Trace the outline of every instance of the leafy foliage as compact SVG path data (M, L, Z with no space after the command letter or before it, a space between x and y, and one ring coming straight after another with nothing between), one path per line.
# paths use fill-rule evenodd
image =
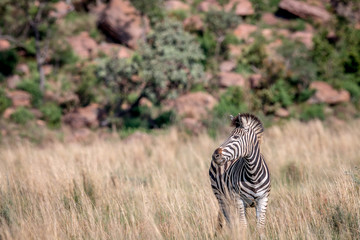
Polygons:
M62 112L60 107L54 103L47 103L41 107L40 110L41 111L43 115L43 119L47 122L50 127L57 128L60 126L61 120Z
M141 57L140 75L146 82L145 94L153 101L158 102L164 99L174 97L189 90L192 85L204 81L203 76L203 68L200 62L205 58L195 38L184 30L181 23L172 20L168 20L157 24L154 28L154 32L148 36L147 40L148 44L144 45L140 53Z
M32 98L32 105L36 107L38 107L41 105L42 101L43 95L39 87L39 84L33 79L29 79L31 80L26 80L21 82L17 87L17 89L25 91L31 94Z
M305 105L300 116L300 119L304 121L308 121L314 119L318 119L323 120L325 119L324 106L320 104L316 104L312 105Z
M23 125L32 120L35 118L32 112L31 112L27 109L23 107L20 107L16 109L16 110L12 115L11 113L10 119L14 122L18 124L19 124Z
M0 116L11 104L11 100L8 98L7 97L5 91L2 89L0 89Z

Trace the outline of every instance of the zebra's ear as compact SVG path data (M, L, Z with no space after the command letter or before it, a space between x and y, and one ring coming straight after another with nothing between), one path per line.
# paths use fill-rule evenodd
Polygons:
M240 114L238 116L234 117L231 114L230 118L231 116L231 126L238 128L243 128L243 124Z

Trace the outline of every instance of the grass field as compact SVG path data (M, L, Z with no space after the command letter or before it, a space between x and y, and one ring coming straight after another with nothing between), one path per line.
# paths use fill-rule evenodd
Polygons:
M218 206L210 188L208 169L212 152L223 140L225 134L214 140L205 134L194 137L190 137L173 130L150 137L127 141L116 140L112 141L99 140L89 144L80 144L54 143L47 146L35 146L28 143L9 144L3 143L0 150L0 239L214 239ZM280 127L276 126L266 130L262 148L272 175L272 188L267 215L266 234L269 239L360 239L360 169L360 120L329 127L318 121L308 123L290 122ZM225 231L217 239L241 239L241 236L251 240L257 238L254 209L249 209L249 226L245 233L240 233L237 228L233 232Z

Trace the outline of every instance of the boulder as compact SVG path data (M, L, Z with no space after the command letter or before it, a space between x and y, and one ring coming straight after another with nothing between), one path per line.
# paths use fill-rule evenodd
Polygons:
M266 24L269 25L276 25L280 23L279 17L278 19L274 14L270 13L264 13L261 18L261 21Z
M335 90L332 86L325 82L319 81L315 81L310 84L310 89L315 89L316 91L314 95L307 101L312 104L317 103L338 104L336 103L349 102L350 100L350 95L348 91L344 90Z
M203 126L200 122L193 118L184 118L183 120L182 118L182 123L187 130L191 131L191 133L198 135L202 131L204 127Z
M261 85L263 79L261 74L254 74L249 77L249 81L251 88L259 88Z
M83 108L79 108L73 112L67 113L63 118L63 122L68 125L72 127L74 129L80 129L86 127L96 127L99 125L98 120L98 113L99 109L98 104L93 103L93 104Z
M198 4L197 9L198 11L203 12L207 12L211 10L220 10L221 8L220 4L215 0L205 0Z
M275 116L283 118L286 118L290 116L290 114L288 110L284 108L280 108L275 111Z
M10 42L8 40L4 39L0 39L0 51L3 51L9 49L11 46Z
M12 107L8 108L4 111L3 116L4 119L9 119L12 114L16 111L16 109Z
M229 61L225 61L220 64L220 71L223 72L230 72L236 68L237 64L235 61L227 60Z
M99 52L101 52L107 55L112 57L123 58L129 58L132 56L133 52L133 51L126 47L119 44L112 43L108 43L102 42L98 47Z
M16 88L17 85L22 81L19 75L13 75L7 78L6 79L6 84L8 88L12 89Z
M97 44L95 40L90 37L88 32L82 32L78 35L69 37L67 40L70 45L75 53L76 54L80 57L85 59L86 58L92 58L96 56L97 54Z
M45 64L47 65L43 65L42 68L45 76L46 75L50 75L53 71L53 66L49 64Z
M240 45L230 44L228 46L228 50L230 58L237 58L241 56L244 48L244 45Z
M261 29L261 34L263 35L266 40L270 41L273 37L274 36L273 31L272 29L263 29L262 31Z
M189 31L198 31L203 29L204 25L204 24L200 16L198 15L192 15L184 20L183 23L184 28Z
M20 74L24 75L28 75L30 72L30 70L27 64L23 63L21 63L16 66L16 71Z
M142 38L149 30L149 22L146 17L142 18L139 12L131 5L129 1L125 0L111 0L100 16L98 20L98 24L100 28L104 31L104 33L110 37L115 41L128 46L133 49L137 48L137 44L138 40Z
M235 14L241 16L247 16L252 15L254 14L254 10L252 5L250 1L248 0L230 0L225 6L225 10L228 11L235 10Z
M213 96L208 93L202 92L197 92L193 93L189 93L182 96L174 100L167 103L167 107L177 112L181 116L185 118L192 118L198 120L202 119L208 115L208 111L212 109L217 103L217 100Z
M314 6L309 4L305 2L294 0L282 0L279 5L279 8L286 11L290 12L292 14L304 19L309 19L321 22L326 22L330 21L331 17L330 13L328 12L323 8L318 6Z
M49 13L50 17L59 18L61 18L67 15L67 13L71 11L72 10L72 6L67 4L67 3L63 1L59 1L52 6L54 10L53 10Z
M225 87L225 88L229 87L234 86L248 87L247 80L240 74L232 72L220 72L218 75L219 79L219 83L220 87Z
M27 92L20 90L14 90L16 91L9 92L7 93L7 97L11 99L12 103L12 106L16 108L17 107L24 106L28 107L31 106L31 100L32 96Z
M169 0L164 3L165 7L165 9L170 11L179 10L183 10L185 11L190 10L190 6L187 4L181 1L177 0Z
M245 41L249 40L251 34L257 30L257 27L254 25L243 23L244 24L240 24L234 29L233 34L240 40L245 40Z
M299 31L292 34L291 37L294 40L296 40L303 43L308 49L311 49L313 46L313 40L314 34L311 32L301 31Z

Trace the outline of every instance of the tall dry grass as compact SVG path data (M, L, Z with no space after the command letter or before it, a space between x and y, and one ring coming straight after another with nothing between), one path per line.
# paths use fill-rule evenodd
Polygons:
M136 141L97 141L89 145L58 143L43 148L24 143L13 145L1 145L0 152L0 239L213 239L218 208L216 200L211 191L208 176L208 169L212 152L223 141L222 136L215 140L204 134L197 137L183 137L173 129L167 133ZM266 233L269 239L360 239L360 172L355 168L360 166L360 120L336 127L328 127L319 122L304 124L297 122L291 122L281 127L274 127L267 129L262 148L272 174L272 188L268 210L268 221L266 227ZM232 232L226 231L216 238L239 239L241 235L253 240L256 236L254 209L249 209L249 226L245 234L236 229Z

